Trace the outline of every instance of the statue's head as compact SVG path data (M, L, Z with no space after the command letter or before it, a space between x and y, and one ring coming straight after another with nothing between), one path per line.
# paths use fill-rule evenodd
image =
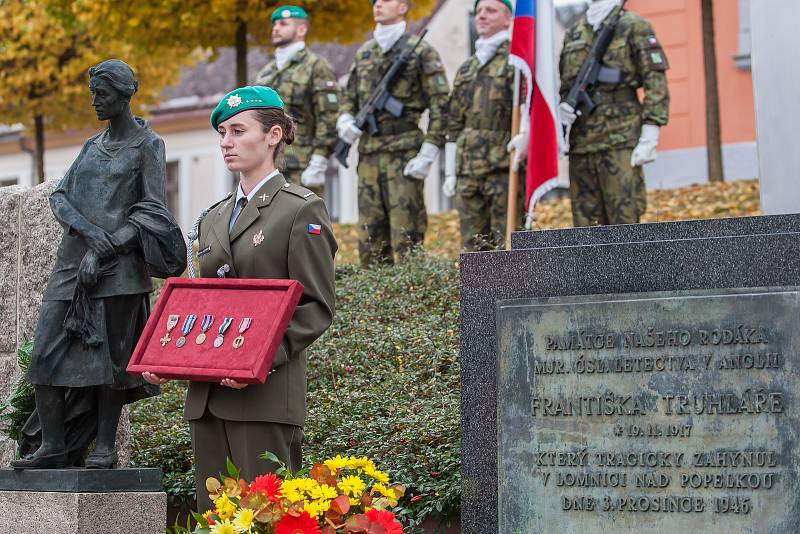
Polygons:
M89 68L89 88L92 94L92 104L99 120L108 120L120 114L129 109L129 104L132 96L137 91L138 85L131 67L121 60L111 59Z

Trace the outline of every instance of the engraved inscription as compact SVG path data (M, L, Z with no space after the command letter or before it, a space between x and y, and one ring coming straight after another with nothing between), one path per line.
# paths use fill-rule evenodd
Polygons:
M794 397L800 386L792 355L800 348L795 318L800 317L800 293L794 290L690 292L683 294L570 298L507 302L498 307L499 370L498 375L499 480L500 526L501 532L660 532L711 531L729 534L779 531L788 527L782 518L800 505L797 495L799 454L796 435L799 422ZM654 514L661 518L655 523L643 518ZM535 510L525 511L535 501Z

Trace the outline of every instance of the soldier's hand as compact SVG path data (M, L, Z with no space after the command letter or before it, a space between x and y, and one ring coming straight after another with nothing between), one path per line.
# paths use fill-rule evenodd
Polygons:
M435 145L425 142L420 149L417 155L408 162L404 169L404 175L419 180L424 180L427 176L432 165L439 153L439 148Z
M348 113L345 113L338 117L336 126L338 135L341 140L350 145L354 144L364 132L355 125L355 120L353 116Z
M658 144L660 136L660 127L652 124L643 124L642 131L637 145L634 149L631 158L631 166L635 167L656 161L656 148Z
M571 105L566 102L561 102L559 105L559 111L560 121L563 127L567 128L571 127L577 118L579 114Z
M457 177L454 175L447 175L442 186L442 192L445 197L451 198L455 196L456 191Z
M300 181L303 186L310 187L321 186L325 184L325 176L328 166L328 159L318 154L313 154L306 169L302 172Z
M514 152L513 156L510 163L513 171L518 171L521 162L525 160L527 156L530 138L530 135L528 131L522 131L511 139L506 148L508 152Z

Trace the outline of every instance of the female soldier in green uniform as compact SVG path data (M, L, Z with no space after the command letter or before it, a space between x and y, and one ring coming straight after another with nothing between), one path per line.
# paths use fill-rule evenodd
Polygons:
M338 248L323 200L304 187L288 183L275 167L285 144L292 144L294 137L294 122L284 111L283 103L274 90L261 86L240 88L227 94L212 113L211 124L219 133L220 145L228 170L240 173L241 179L236 191L211 208L199 226L200 277L217 277L219 273L232 278L296 279L304 285L304 292L289 324L265 385L246 385L226 378L219 383L191 382L186 401L185 416L190 422L195 457L198 510L204 511L211 506L204 480L225 471L228 456L239 468L244 479L275 469L271 462L259 459L259 455L268 450L274 453L294 471L300 468L306 405L306 348L330 326L334 311L334 256ZM144 378L153 383L165 382L148 372Z

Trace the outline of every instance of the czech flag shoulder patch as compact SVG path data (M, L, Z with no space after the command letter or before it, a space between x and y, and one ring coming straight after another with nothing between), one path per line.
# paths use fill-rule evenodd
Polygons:
M321 233L321 225L315 224L308 224L307 229L307 230L309 234L320 235Z

